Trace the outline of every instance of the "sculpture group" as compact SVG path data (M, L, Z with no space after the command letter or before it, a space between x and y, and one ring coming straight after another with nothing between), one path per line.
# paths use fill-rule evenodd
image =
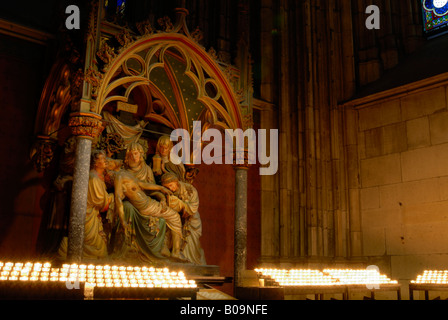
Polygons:
M177 165L169 160L172 144L168 136L162 136L158 141L155 154L148 165L143 146L138 142L132 142L127 146L124 160L111 159L104 150L93 150L91 158L91 169L89 177L87 206L85 226L83 258L87 260L113 260L131 262L157 263L170 261L206 265L206 260L200 242L202 231L202 225L199 213L199 196L194 186L186 181L186 171L182 163ZM59 259L67 259L68 238L64 236L57 251ZM103 223L105 219L109 228L106 233Z

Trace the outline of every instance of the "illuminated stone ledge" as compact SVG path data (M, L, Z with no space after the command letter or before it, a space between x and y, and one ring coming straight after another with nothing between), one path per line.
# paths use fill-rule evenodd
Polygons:
M375 270L368 270L364 269L360 270L354 269L324 269L324 271L308 269L294 269L290 270L282 269L261 269L255 269L260 279L267 280L273 280L276 285L288 287L291 286L327 286L350 285L367 285L371 286L388 284L393 285L399 284L398 282L390 279Z
M430 300L430 291L435 292L448 291L448 270L425 270L422 275L418 275L416 279L411 281L409 285L409 292L410 300L414 300L414 291L424 291L425 300Z
M416 280L412 280L411 283L420 284L447 284L448 286L448 270L425 270L423 274L422 275L418 275Z
M0 293L1 298L22 299L105 299L124 298L141 299L162 298L173 299L184 297L195 299L198 288L195 280L188 280L183 272L171 272L166 268L98 265L65 264L60 267L52 267L51 263L30 262L26 263L0 262Z
M375 293L390 291L396 292L398 300L401 300L401 287L398 282L390 279L375 270L358 269L326 269L322 270L308 269L293 269L289 270L283 269L264 269L255 269L260 283L258 296L262 296L265 289L269 290L278 289L277 296L314 295L316 300L323 300L325 294L336 295L340 294L343 300L348 300L351 294L359 292L366 292L370 294L369 299L375 299Z

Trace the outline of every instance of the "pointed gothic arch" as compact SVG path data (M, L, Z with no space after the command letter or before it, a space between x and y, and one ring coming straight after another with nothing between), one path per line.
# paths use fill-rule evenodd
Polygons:
M243 128L243 119L241 109L233 88L219 64L200 46L192 39L183 33L168 33L164 32L145 36L123 47L117 55L106 66L99 85L94 90L94 96L95 100L91 108L92 112L99 114L107 107L113 105L118 102L131 103L130 99L134 90L141 90L147 98L148 103L144 117L151 122L156 122L174 129L185 129L192 135L193 121L201 121L203 128L214 127L224 129L232 129Z

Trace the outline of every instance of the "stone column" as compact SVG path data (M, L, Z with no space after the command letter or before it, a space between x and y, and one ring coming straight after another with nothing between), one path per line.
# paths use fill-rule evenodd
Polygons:
M242 275L246 269L247 253L247 198L248 172L249 166L246 164L242 165L234 165L235 175L235 220L234 243L234 291L237 287L242 285Z
M348 212L349 216L348 223L349 236L348 241L348 256L352 258L357 257L361 257L363 254L362 239L362 224L360 202L360 192L361 186L358 147L358 139L360 134L357 129L359 125L358 122L358 112L349 106L344 109L344 116L346 129L345 132L345 145L347 157L347 178L348 200Z
M279 240L280 236L279 217L279 191L278 174L273 175L260 176L261 182L261 213L261 253L260 262L268 262L279 256ZM278 129L278 110L276 106L259 100L254 100L254 105L261 110L261 128L265 129L269 131L273 129ZM272 150L271 148L270 139L267 139L266 144L266 150Z
M68 239L67 261L78 262L82 260L86 211L87 207L88 183L89 179L91 148L92 150L92 141L100 135L104 128L100 115L88 112L72 113L68 124L72 130L72 134L77 137L77 144L75 158L71 204Z

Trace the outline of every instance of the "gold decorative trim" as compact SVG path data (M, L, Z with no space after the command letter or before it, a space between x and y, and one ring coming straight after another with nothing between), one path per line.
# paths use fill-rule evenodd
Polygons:
M184 128L188 130L195 119L195 115L188 115L186 106L182 96L174 90L176 106L172 105L157 84L151 81L150 74L156 68L164 68L171 85L179 86L178 79L174 74L167 62L167 55L173 52L180 55L179 59L184 59L185 73L194 83L198 92L197 99L210 110L213 117L215 126L226 128L242 128L251 124L251 119L247 117L245 126L243 120L244 111L241 105L241 101L248 102L248 98L237 92L241 78L237 69L227 66L221 60L223 55L212 50L208 52L200 43L204 36L201 30L197 28L190 32L186 23L187 9L177 7L175 24L168 16L159 19L154 23L160 25L161 30L157 30L148 20L136 24L138 31L136 35L125 28L118 28L99 41L98 45L99 49L95 54L95 64L86 73L86 80L91 86L91 94L96 103L90 105L90 111L100 114L105 105L120 102L130 103L130 95L136 87L143 87L147 96L152 95L154 102L159 100L163 108L162 112L151 112L147 114L146 118L158 119L163 124L169 123L168 127ZM125 89L120 92L117 88Z
M164 32L173 32L174 28L174 26L171 20L168 16L164 16L166 17L160 18L159 17L158 22Z
M236 169L244 169L248 170L251 166L251 165L249 162L249 152L248 150L244 150L243 157L244 157L243 159L244 163L240 164L241 163L237 163L237 152L235 149L233 152L233 168Z
M84 75L81 69L75 70L78 66L79 54L77 50L73 50L65 57L65 52L61 54L62 56L53 66L42 91L35 123L35 134L50 136L57 140L62 120L68 109L75 110L79 105L82 92L82 86L84 79Z
M69 127L71 128L73 136L85 138L93 140L100 136L100 135L105 128L105 124L104 124L100 115L93 113L83 112L78 113L71 113L69 121Z
M202 30L198 26L191 34L191 38L196 42L199 44L203 39L204 38L204 34Z
M104 64L103 72L105 72L109 66L112 61L114 60L117 55L115 52L114 48L113 48L106 42L104 42L101 47L99 51L97 52L97 56Z
M146 36L154 34L155 30L152 26L149 20L145 20L145 21L137 23L136 26L141 36Z
M30 154L30 158L35 168L39 173L44 171L49 166L52 161L54 157L54 153L56 149L57 145L57 140L52 139L48 136L44 136L40 135L37 139L32 148Z
M127 48L134 40L132 36L128 30L127 29L123 29L121 33L115 36L121 47L121 50L123 50Z
M96 70L91 66L87 71L87 72L85 76L85 81L90 84L91 84L92 88L91 93L92 97L97 97L97 91L101 84L103 79L103 74Z

